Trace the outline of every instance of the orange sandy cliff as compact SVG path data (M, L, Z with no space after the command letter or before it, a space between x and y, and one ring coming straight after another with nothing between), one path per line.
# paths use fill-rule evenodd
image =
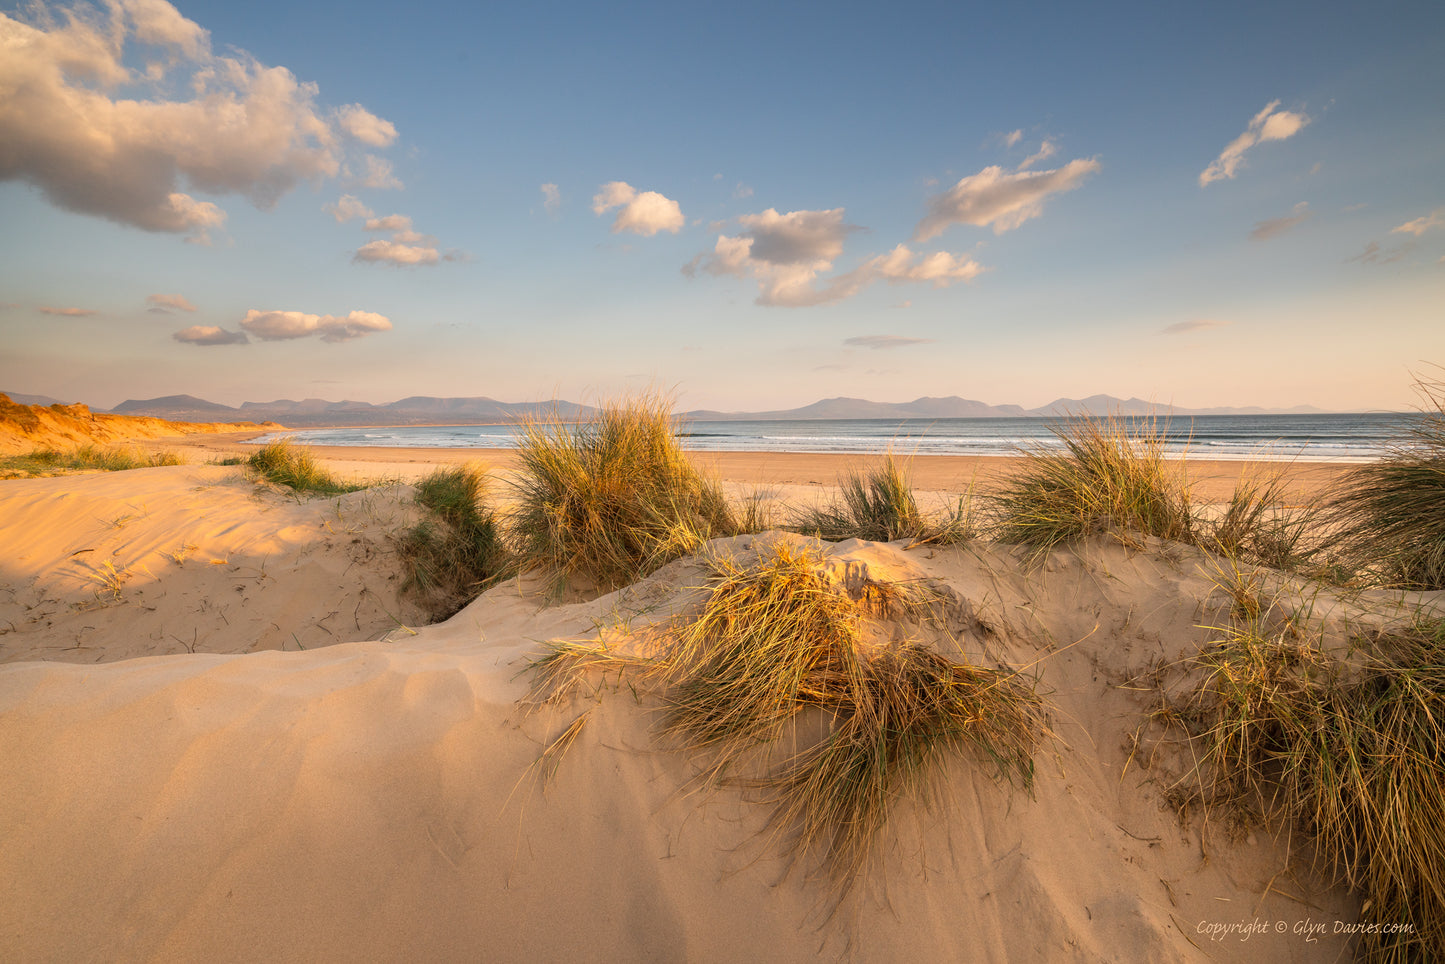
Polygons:
M88 444L108 444L198 433L221 433L268 429L280 430L284 427L274 422L200 423L170 421L154 417L113 415L93 412L83 404L41 406L17 404L0 392L0 454L18 454L38 448L68 448Z

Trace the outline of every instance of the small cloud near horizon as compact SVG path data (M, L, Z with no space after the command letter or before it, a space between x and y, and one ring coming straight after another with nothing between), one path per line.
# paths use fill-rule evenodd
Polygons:
M593 213L600 216L615 208L620 209L614 219L611 230L614 234L626 231L649 238L662 231L677 234L686 223L678 202L653 191L640 192L625 181L613 181L601 186L593 199Z
M231 331L215 326L192 326L176 332L172 336L175 341L201 346L212 346L250 343L245 332Z
M48 306L42 306L37 309L40 313L53 316L70 317L80 317L93 316L99 313L97 310L77 308L59 308Z
M152 313L168 314L174 311L194 312L199 309L181 294L152 294L147 297L148 311Z
M1239 168L1243 166L1244 154L1255 145L1263 142L1287 139L1309 124L1311 119L1302 112L1276 110L1281 102L1276 98L1253 117L1245 131L1228 144L1218 157L1198 176L1201 189L1216 181L1234 178Z
M1293 207L1293 215L1256 222L1250 233L1251 240L1271 240L1285 234L1314 215L1309 211L1307 202L1300 202Z
M1160 330L1160 334L1172 335L1225 327L1232 325L1232 321L1213 319L1194 319L1172 324Z
M933 343L934 339L929 339L890 335L867 335L865 336L856 336L844 339L843 344L847 346L866 348L874 350L889 349L911 345Z

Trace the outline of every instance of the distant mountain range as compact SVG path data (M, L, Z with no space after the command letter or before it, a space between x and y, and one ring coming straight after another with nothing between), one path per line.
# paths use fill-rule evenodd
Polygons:
M335 402L316 398L244 403L236 408L184 394L157 398L125 401L110 411L114 414L155 416L178 421L274 421L293 427L329 425L333 426L506 423L529 417L555 415L571 420L595 410L591 407L563 400L511 404L484 396L464 397L413 396L383 405L347 400ZM1173 408L1136 398L1122 400L1105 394L1081 399L1062 398L1030 410L1017 405L993 405L956 396L919 398L909 402L891 403L844 397L824 399L800 408L754 412L690 411L682 414L691 420L908 419L1051 416L1074 414L1177 415L1320 414L1323 410L1308 405L1276 410L1257 407ZM12 394L11 399L27 404L54 405L57 400L42 396Z

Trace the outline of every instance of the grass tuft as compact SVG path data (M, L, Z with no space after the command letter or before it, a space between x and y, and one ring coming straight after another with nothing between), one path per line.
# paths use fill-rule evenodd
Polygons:
M839 479L840 501L802 511L790 527L795 531L829 541L840 541L852 538L882 542L909 539L915 544L958 544L974 536L969 501L961 497L956 508L939 519L929 519L918 509L906 469L889 453L880 466L869 471L851 470Z
M1236 609L1236 617L1195 660L1203 675L1180 703L1176 717L1205 748L1186 796L1226 810L1240 820L1281 821L1303 833L1317 864L1341 877L1363 900L1358 955L1362 960L1398 962L1445 957L1445 749L1445 620L1422 620L1403 630L1359 639L1353 652L1327 652L1292 619L1270 619L1268 611L1247 616Z
M664 732L685 748L707 756L706 781L734 780L756 789L773 808L772 831L787 836L786 850L795 858L817 852L839 900L864 872L897 798L930 788L948 750L968 750L987 760L1000 776L1030 787L1033 753L1046 731L1042 700L1018 674L956 662L914 642L865 647L861 626L872 611L825 577L819 561L801 549L782 543L746 568L728 559L716 559L707 598L698 615L675 625L655 656L617 654L600 645L560 643L532 665L538 676L537 695L573 690L587 671L610 672L665 691ZM819 742L778 764L767 762L792 722L806 712L818 713L828 732ZM760 776L742 775L753 760L764 765Z
M1051 427L1063 450L1040 447L1024 449L1025 464L994 499L997 518L997 536L1003 541L1025 545L1036 559L1063 543L1097 532L1129 530L1175 541L1192 541L1194 526L1181 462L1165 458L1165 428L1153 420L1144 420L1133 426L1123 417L1078 416Z
M318 463L308 448L295 445L288 439L283 438L265 445L247 459L245 464L262 479L271 483L290 488L298 493L328 496L357 491L366 486L340 482Z
M556 419L525 422L518 431L520 467L517 506L508 525L523 568L548 572L556 588L571 576L581 576L605 591L626 585L715 538L737 534L740 528L718 485L695 469L675 437L676 424L670 413L670 398L656 395L608 403L586 420L573 424Z
M1352 569L1370 574L1379 581L1409 589L1445 590L1445 382L1420 380L1416 385L1423 402L1419 416L1402 436L1394 440L1386 457L1352 471L1328 506L1327 515L1336 527L1329 546Z
M494 512L485 503L488 476L481 466L469 465L436 470L417 484L416 502L426 510L427 517L403 533L399 544L410 569L401 589L417 598L435 620L445 619L459 611L489 586L511 573L511 556L504 545Z
M37 449L25 454L0 457L0 478L27 477L53 475L71 471L121 471L141 468L184 464L184 458L173 452L149 453L135 447L85 445L71 450Z
M1318 513L1314 508L1291 503L1286 496L1287 476L1282 468L1248 470L1237 484L1228 504L1218 518L1199 524L1196 528L1196 540L1205 548L1236 560L1282 570L1298 569L1318 552L1311 540L1319 525Z

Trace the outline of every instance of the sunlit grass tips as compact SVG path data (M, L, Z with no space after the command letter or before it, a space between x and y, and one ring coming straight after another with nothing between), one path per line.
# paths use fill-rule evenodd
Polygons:
M576 424L555 419L526 422L518 429L519 476L516 508L507 526L524 568L545 571L555 586L576 575L605 590L628 584L713 538L737 534L740 526L716 483L699 472L681 449L667 397L648 396L604 404L595 414Z
M0 477L33 476L53 475L71 471L120 471L141 468L184 464L184 460L177 454L170 452L149 453L135 447L86 445L70 450L47 448L37 449L25 454L0 457Z
M885 542L909 538L915 544L953 544L965 541L974 534L968 498L961 498L954 509L937 517L928 517L918 507L906 469L890 452L878 466L868 470L854 469L839 478L840 498L826 505L803 510L797 514L789 527L801 533L830 541L840 541L852 538Z
M1081 415L1051 428L1063 448L1057 450L1039 447L1024 450L1024 463L994 499L998 539L1026 546L1037 557L1066 542L1097 532L1128 530L1175 541L1189 541L1193 528L1188 491L1180 462L1165 457L1165 429L1153 419L1145 419L1132 426L1121 416L1098 418Z
M245 464L260 478L270 483L289 488L301 494L334 495L360 490L366 486L341 482L317 462L310 450L283 438L266 444L248 458Z

